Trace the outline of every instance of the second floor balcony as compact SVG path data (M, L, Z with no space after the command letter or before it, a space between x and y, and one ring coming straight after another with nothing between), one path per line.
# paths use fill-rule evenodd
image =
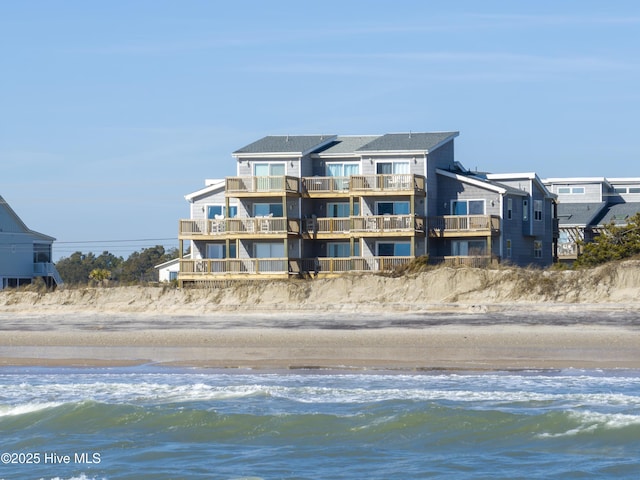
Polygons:
M414 234L414 232L425 232L425 218L413 215L369 215L365 216L358 216L331 218L322 218L306 219L303 229L303 232L311 236L322 236L327 237L355 233L379 235L388 234Z
M432 237L445 237L471 235L469 236L486 235L491 235L500 231L500 217L493 215L450 215L449 216L429 217L428 222L429 235Z

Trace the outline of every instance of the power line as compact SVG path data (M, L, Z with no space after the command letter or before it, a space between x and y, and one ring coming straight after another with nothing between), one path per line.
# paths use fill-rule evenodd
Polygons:
M55 241L54 243L55 245L70 244L76 244L80 245L85 244L96 244L94 243L103 244L117 243L134 242L140 242L163 241L175 241L178 239L175 237L171 237L167 238L158 238L136 239L127 239L109 240L105 240L67 241Z

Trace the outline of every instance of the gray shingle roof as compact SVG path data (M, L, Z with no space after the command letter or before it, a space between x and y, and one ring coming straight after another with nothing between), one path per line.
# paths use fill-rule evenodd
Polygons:
M412 133L406 133L386 134L381 136L361 147L357 150L360 152L390 151L424 151L429 152L447 140L455 138L460 132Z
M234 152L234 154L253 154L268 153L303 154L321 146L331 139L335 138L335 135L287 135L283 136L267 136L248 145Z
M602 214L603 211L606 211L606 202L600 203L559 203L557 207L557 214L560 226L581 226L596 225L596 217Z
M628 219L633 216L638 212L640 212L640 203L636 202L627 202L623 203L611 204L596 220L598 225L605 225L613 221L618 225L625 225Z
M335 141L315 152L315 153L330 154L352 154L357 151L363 146L380 137L379 135L371 135L369 136L338 136Z

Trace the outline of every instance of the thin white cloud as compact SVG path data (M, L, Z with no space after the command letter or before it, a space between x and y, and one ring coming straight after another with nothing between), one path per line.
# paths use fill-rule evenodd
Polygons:
M640 70L640 65L630 60L596 56L553 56L495 52L461 52L442 51L438 52L411 52L309 55L303 57L293 56L270 58L264 63L256 63L242 67L248 71L266 74L345 76L355 76L385 78L397 78L400 71L411 72L410 77L457 80L535 80L557 75L604 74L634 74Z
M626 25L631 26L640 25L640 16L630 16L586 15L579 13L573 14L502 14L472 13L465 15L470 19L475 20L475 27L492 27L490 28L503 27L512 28L554 26L560 27L575 26L617 26Z

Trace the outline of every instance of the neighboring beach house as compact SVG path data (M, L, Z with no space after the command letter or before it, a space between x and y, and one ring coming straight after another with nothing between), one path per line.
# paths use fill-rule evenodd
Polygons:
M553 210L554 198L533 174L491 178L466 171L454 158L454 141L459 132L409 133L366 136L309 135L291 136L267 136L234 152L238 175L223 180L207 182L205 188L184 197L191 203L189 219L179 220L179 251L184 253L186 241L193 257L180 259L179 283L204 281L219 278L261 278L296 274L327 275L358 272L391 270L427 253L433 262L479 265L507 258L518 264L550 264L553 256ZM544 202L539 213L538 200ZM512 215L505 224L505 215Z
M566 178L550 178L542 181L548 188L558 196L558 217L559 225L558 258L560 262L572 263L581 254L581 244L590 242L601 232L603 227L612 222L618 225L625 225L627 220L640 210L640 178L571 177Z
M33 279L42 276L47 286L54 287L62 284L62 280L52 261L52 246L55 238L30 230L18 216L6 201L0 195L0 289L25 285L32 283Z
M481 266L487 263L487 256L493 262L504 261L523 266L530 265L545 266L551 264L555 259L557 231L555 216L556 196L547 189L535 173L490 174L467 171L460 169L451 171L439 170L439 200L437 204L437 218L429 222L431 242L430 247L430 257L436 260L442 258L448 263L463 263Z

